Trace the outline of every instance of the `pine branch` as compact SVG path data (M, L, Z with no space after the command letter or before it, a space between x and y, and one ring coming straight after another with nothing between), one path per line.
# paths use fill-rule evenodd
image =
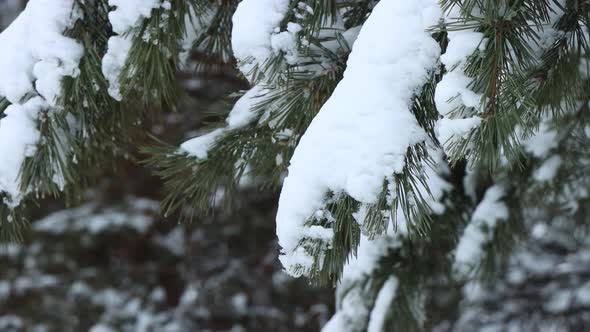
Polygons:
M197 17L194 26L201 27L206 26L206 29L198 29L194 32L198 34L193 43L191 48L191 52L198 52L205 55L208 58L220 58L227 62L231 62L233 57L231 47L232 16L237 6L238 2L234 0L219 1L221 2L211 1L210 3L202 2L198 2L202 8L196 11ZM212 70L216 71L215 67L208 66L206 61L204 62L199 62L196 69L203 72ZM209 22L205 22L208 15L214 15Z
M177 98L176 73L180 61L179 56L182 49L181 43L186 31L185 18L190 15L191 3L180 0L174 0L170 9L160 7L153 9L150 18L145 20L133 33L133 44L127 57L126 64L121 71L119 79L124 100L140 100L152 109L161 109L165 107L174 107Z
M15 207L9 206L3 202L0 202L0 245L5 245L11 243L18 243L23 241L23 235L28 229L29 225L22 207Z
M446 26L449 31L472 29L480 30L489 41L480 54L474 53L468 60L464 70L466 75L473 79L469 87L476 93L480 93L487 97L482 98L483 108L482 123L462 139L450 144L449 148L451 160L455 163L466 155L475 163L486 165L491 173L500 166L500 160L505 158L509 164L516 165L521 155L519 138L515 131L518 126L526 132L530 129L525 122L535 108L533 89L526 74L529 68L535 65L534 57L530 42L539 39L538 32L547 18L548 2L513 1L503 5L488 1L466 1L460 5L462 16ZM451 2L445 2L447 9L458 4ZM465 107L455 111L456 114L466 113ZM475 8L482 13L478 17L472 14Z
M266 92L258 98L251 111L255 115L253 120L247 127L229 131L220 138L209 151L207 159L201 161L191 157L184 153L178 153L170 147L144 148L144 152L150 155L146 164L159 170L155 173L164 178L169 194L162 204L167 215L183 208L187 210L194 208L205 213L218 203L212 201L212 194L222 189L227 197L238 187L243 176L258 179L260 187L274 189L280 185L294 150L301 136L332 92L341 78L351 46L337 33L333 38L311 39L310 44L315 45L316 49L307 51L308 61L299 64L285 65L280 55L272 57L260 73L269 73L273 78L281 76L282 78L263 85ZM321 44L335 40L339 46L337 50L333 50ZM175 179L185 178L190 174L197 179L193 182L179 181ZM311 70L320 65L322 70ZM268 74L264 74L265 81L270 78Z

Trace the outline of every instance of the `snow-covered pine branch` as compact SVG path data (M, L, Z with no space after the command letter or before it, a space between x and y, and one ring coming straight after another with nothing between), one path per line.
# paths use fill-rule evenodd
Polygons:
M10 105L3 112L5 117L0 121L0 155L2 159L0 163L0 192L5 193L4 203L16 207L25 196L36 188L23 187L20 177L21 166L26 158L35 154L37 145L41 139L40 124L46 121L47 113L54 112L61 94L61 80L66 76L75 76L79 74L78 64L83 53L83 48L77 41L64 35L64 31L71 28L80 17L73 0L34 0L29 2L26 8L7 29L0 34L0 47L3 51L0 57L0 97L6 98ZM54 173L58 182L61 174Z
M435 69L441 48L426 30L439 22L440 12L436 1L425 0L411 2L383 1L378 4L362 28L348 60L344 76L331 96L314 119L299 143L292 158L288 176L284 181L277 217L277 234L284 253L281 260L289 273L296 275L309 275L313 266L324 260L323 253L314 253L303 243L306 239L323 241L329 249L333 237L339 230L335 229L333 216L326 216L327 195L332 195L336 201L345 195L350 196L355 203L368 206L376 204L385 182L395 183L394 174L401 173L406 166L406 154L411 147L425 142L429 138L410 110L412 100L429 78L429 72ZM315 217L328 220L326 224L309 227L309 221ZM337 259L345 259L357 249L353 241L349 252ZM338 266L341 262L327 262ZM361 226L365 220L356 220ZM360 227L357 225L348 225L344 227ZM341 271L329 271L337 275ZM395 191L388 194L395 196Z
M18 237L13 219L18 217L27 203L48 194L80 197L93 172L137 144L135 137L154 133L145 123L179 106L178 68L202 71L229 66L239 78L242 91L226 98L228 117L194 132L177 133L178 142L141 148L169 191L162 205L167 216L177 212L182 217L220 207L219 200L230 201L232 193L245 186L282 189L277 217L277 231L284 268L294 276L306 276L316 283L339 282L337 313L325 329L360 331L368 329L413 331L446 326L451 329L473 319L458 316L471 302L480 301L465 285L500 275L513 261L511 248L540 236L539 217L549 230L565 223L572 229L587 224L590 177L589 135L590 69L590 2L563 0L420 0L412 1L390 0L227 0L93 0L31 0L19 18L0 35L0 191L4 202L0 207L0 239ZM428 309L441 313L439 318L427 314Z
M152 14L153 9L161 7L170 9L170 2L157 0L109 0L108 4L116 8L108 14L113 31L116 35L109 38L107 51L102 60L102 71L105 77L109 82L109 94L116 100L121 101L122 97L119 79L127 60L134 38L136 38L138 33L137 28L143 20L150 18Z

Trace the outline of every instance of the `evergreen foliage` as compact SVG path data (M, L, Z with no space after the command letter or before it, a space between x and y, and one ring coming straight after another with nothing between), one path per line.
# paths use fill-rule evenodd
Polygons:
M588 223L588 188L590 184L590 112L590 2L582 0L440 0L440 22L428 31L439 46L442 56L422 87L414 92L408 109L427 138L407 148L401 171L391 170L374 202L362 202L349 192L327 191L316 212L306 217L305 230L295 250L312 259L308 265L298 262L288 272L319 284L338 284L339 311L325 329L365 331L381 310L385 312L381 328L388 331L421 331L442 323L448 310L435 299L443 287L453 308L459 307L464 295L460 290L473 283L490 284L506 271L513 248L529 240L539 217L547 224L564 221L584 228ZM3 192L5 205L0 206L0 239L17 241L26 222L21 208L46 195L63 196L73 202L95 179L95 170L108 167L134 147L147 156L143 162L164 180L169 194L162 202L163 214L188 218L209 211L246 184L279 190L290 161L310 125L346 74L348 55L355 52L354 41L379 2L371 0L266 1L275 5L287 4L278 24L265 38L272 41L264 56L233 57L232 17L248 0L185 0L157 1L148 16L142 15L124 38L131 38L130 48L117 78L121 97L112 96L113 81L105 75L102 62L114 34L109 14L117 7L105 0L74 0L75 24L62 33L84 47L77 74L61 79L61 93L55 106L44 107L35 120L40 137L34 154L26 157L18 173L23 201ZM189 66L194 71L218 73L222 64L237 65L253 88L247 92L226 97L228 105L235 103L227 119L218 119L198 137L181 144L146 138L150 123L158 123L162 112L177 111L179 69ZM381 289L393 279L396 285L392 300L383 309L375 306ZM0 99L0 115L12 104L6 98ZM475 44L460 45L461 38L477 39ZM193 54L198 63L186 62L187 54ZM455 129L469 120L467 130Z

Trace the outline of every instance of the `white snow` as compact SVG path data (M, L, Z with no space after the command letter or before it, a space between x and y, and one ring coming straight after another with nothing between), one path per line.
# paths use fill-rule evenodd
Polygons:
M71 27L78 17L77 10L72 11L73 5L73 0L31 0L25 9L6 30L0 33L0 47L3 51L0 55L0 96L4 96L12 103L21 103L27 94L36 94L34 87L47 103L53 106L60 91L60 81L65 76L75 76L78 71L78 64L83 51L82 47L73 39L65 37L63 33L67 28Z
M107 325L99 323L99 324L94 325L89 331L90 332L115 332L115 329Z
M456 70L447 73L437 85L435 96L435 102L439 113L443 116L449 116L453 111L462 106L476 108L480 103L481 95L475 93L467 87L472 80L456 69Z
M442 201L444 195L452 189L452 185L444 179L444 176L449 174L450 171L446 160L444 154L441 149L428 144L428 154L431 158L431 162L422 161L422 167L424 171L424 178L425 184L418 182L415 189L416 196L422 197L425 204L429 207L432 214L436 215L440 215L444 213L446 208ZM395 212L396 225L393 225L392 215L388 216L390 220L388 225L387 234L394 236L404 236L408 234L411 226L405 216L400 206ZM352 215L361 227L365 220L369 205L361 205L358 211ZM390 184L389 194L387 198L388 201L393 200L393 196L396 194L392 184ZM413 202L413 197L408 198L411 205Z
M185 290L181 296L179 303L180 306L189 306L194 305L198 298L199 294L198 288L197 287L193 285L189 285Z
M259 100L259 96L263 95L266 91L262 85L256 85L245 93L235 104L232 109L226 120L227 124L230 129L234 129L243 127L249 124L254 118L256 114L253 110L253 108Z
M362 287L351 287L366 278L369 278L374 271L378 267L377 262L392 249L401 247L401 242L396 234L395 236L386 236L373 240L369 240L366 236L361 236L361 240L358 248L357 256L351 258L344 268L342 275L342 279L337 290L337 310L335 314L323 328L322 332L334 332L355 331L364 330L367 326L358 326L368 320L371 313L369 308L372 306L370 295L363 293Z
M573 301L574 295L575 295L572 290L567 289L565 290L561 290L554 293L552 297L548 302L543 305L544 309L551 313L558 313L563 312L570 308Z
M225 132L225 128L218 128L208 133L191 139L181 144L181 149L200 160L206 160L208 156L208 151L213 147L215 143Z
M557 130L551 126L551 119L544 119L539 126L539 129L532 136L527 138L524 142L524 147L526 151L530 153L534 156L539 158L543 158L547 156L551 150L557 147L559 143L558 137Z
M109 87L108 92L111 97L118 101L122 101L122 96L120 91L119 76L125 64L127 57L132 45L132 35L124 35L122 36L113 36L108 39L108 52L103 56L102 63L102 70L103 74L109 83Z
M483 246L492 239L493 232L498 222L507 219L509 215L508 209L505 203L501 200L504 195L504 188L499 185L495 185L487 189L483 199L478 205L473 214L470 222L465 229L457 247L455 255L455 268L458 273L462 275L467 275L478 265L479 261L483 254Z
M466 138L470 131L478 126L481 122L481 118L476 116L468 118L462 119L455 119L443 118L438 121L436 127L436 131L437 137L442 145L446 144L449 141L450 143L453 138Z
M253 79L249 75L254 68L263 64L273 54L272 36L278 33L279 26L285 15L289 7L289 0L245 0L240 2L232 19L233 23L232 34L232 46L235 56L240 62L240 69L245 76ZM286 34L281 37L275 37L275 48L283 48L292 42L281 38L291 39Z
M480 112L482 95L474 92L468 86L473 80L465 75L464 70L468 57L485 47L486 41L482 33L471 30L448 31L449 43L445 53L440 57L441 63L445 65L447 72L437 86L435 92L435 102L438 112L444 117L437 123L437 137L446 149L457 139L464 138L470 131L479 126L481 119L476 116L470 116L466 119L460 119L466 114L454 114L456 110L463 106L469 109L474 113ZM461 16L455 6L450 12L445 14L446 20L452 20Z
M229 130L238 129L247 125L253 121L256 115L253 108L259 100L259 96L265 93L266 90L260 85L256 85L245 93L234 105L226 120L227 126L225 127L216 129L208 133L191 139L185 142L181 145L181 149L185 152L195 157L200 160L205 160L208 156L208 151L215 145L216 141L220 138Z
M352 258L345 266L342 275L343 281L360 279L364 275L370 275L377 266L378 261L392 249L401 247L401 242L398 236L387 236L380 238L370 240L365 236L361 236L361 238L356 257Z
M235 294L230 298L231 306L234 312L239 315L242 316L246 315L248 311L248 296L245 292L240 292Z
M172 253L177 256L182 257L185 253L185 238L186 234L184 225L177 225L174 229L164 236L160 236L156 237L155 242L161 246L168 249Z
M337 193L345 192L361 203L374 203L382 187L383 181L403 169L407 148L428 138L409 109L412 96L427 81L429 71L435 68L440 52L439 46L426 30L438 23L439 8L436 0L402 1L380 1L362 28L348 61L343 79L308 128L295 151L281 195L277 217L277 234L283 250L281 261L289 273L296 275L296 270L309 268L309 260L298 245L305 233L305 221L321 208L325 194L330 191Z
M145 19L150 17L153 9L157 8L163 5L161 0L108 0L109 5L116 7L108 16L114 32L118 34L109 38L107 53L103 56L102 63L102 71L105 77L109 82L109 94L115 99L120 101L122 97L120 91L119 76L124 66L129 52L132 46L134 36L133 29L139 25Z
M18 205L24 193L20 189L19 171L24 159L34 153L39 136L36 123L39 112L55 106L61 91L61 80L66 76L74 76L78 74L78 65L83 52L82 46L74 40L63 35L64 31L72 26L79 16L72 0L32 0L10 26L0 34L0 49L4 50L0 55L0 97L4 97L12 103L5 111L6 117L0 120L0 191L9 195L7 203L12 206Z
M350 257L342 272L342 279L338 287L338 291L345 292L353 285L364 279L369 278L378 266L378 262L393 249L401 248L402 243L401 239L405 236L406 222L402 212L398 210L398 227L396 231L390 224L386 235L371 240L362 234L356 256ZM365 322L369 317L369 307L371 303L367 303L369 296L355 292L347 292L343 298L337 298L341 303L338 307L336 313L321 331L326 332L356 331L365 329L365 327L357 327L358 322ZM440 214L444 212L445 206L441 202L443 195L453 187L440 176L448 174L449 170L441 150L432 148L429 152L434 162L433 166L426 169L426 183L430 191L431 197L421 184L418 189L425 198L426 202L431 208L434 214ZM371 317L375 317L373 324L377 325L379 312L371 313ZM363 220L365 216L361 216L357 219ZM394 222L390 218L390 223Z
M297 63L298 57L297 47L298 33L302 30L301 26L295 23L289 22L287 25L287 30L271 36L271 44L272 50L276 53L282 51L287 62L291 64Z
M19 317L15 315L9 314L7 315L0 316L0 329L6 331L15 330L19 330L23 329L24 325L23 320Z
M161 0L109 0L108 2L110 6L116 7L115 10L110 12L108 16L114 32L120 35L127 33L141 22L145 18L149 18L153 9L158 8L161 4Z
M463 64L466 58L472 54L476 49L483 50L485 45L483 33L466 30L461 30L459 31L449 31L448 33L450 41L449 46L446 51L441 57L441 62L450 69ZM456 15L454 12L452 15Z
M538 44L532 41L528 42L535 52L537 56L541 56L543 51L551 47L556 40L560 37L564 37L564 31L560 31L556 30L554 26L564 14L564 10L562 10L566 8L566 0L558 0L554 2L552 0L548 5L550 9L548 13L549 15L549 19L547 23L539 34L539 38Z
M53 213L38 221L33 224L34 231L55 234L61 234L65 232L85 232L94 235L109 231L125 228L129 228L141 233L145 233L155 220L149 215L157 210L157 205L155 210L152 208L138 206L132 211L126 211L116 208L110 208L99 211L95 211L97 207L93 204L88 204L78 207ZM127 198L132 202L133 198Z
M363 321L367 319L370 313L368 308L369 304L367 303L366 294L362 293L360 287L354 287L349 290L344 298L339 303L337 311L325 325L322 329L322 332L344 332L361 331L365 328L361 325Z
M426 203L430 208L433 214L442 215L445 211L446 207L442 202L444 195L452 190L453 186L442 177L450 173L449 165L445 159L443 151L439 148L434 148L430 147L428 152L433 161L433 165L429 165L423 162L423 166L425 169L425 181L427 188L425 188L423 184L418 184L417 188L422 197L424 197Z
M20 168L26 157L33 155L36 149L36 144L39 138L39 133L36 126L36 121L38 113L45 103L40 97L34 97L22 105L16 104L10 105L5 111L6 117L0 120L0 192L6 192L10 197L10 201L4 202L13 206L17 205L24 194L20 189Z
M562 163L561 156L555 155L543 162L543 163L533 174L534 179L540 182L549 182L554 178Z
M390 311L390 307L395 297L398 286L398 279L394 276L390 276L383 286L379 292L375 301L374 307L371 313L370 317L367 332L380 332L385 330L384 324L387 317L387 313Z

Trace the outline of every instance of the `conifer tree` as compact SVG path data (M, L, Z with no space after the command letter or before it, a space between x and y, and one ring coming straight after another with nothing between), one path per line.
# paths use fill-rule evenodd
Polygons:
M164 179L169 194L162 202L162 214L188 219L232 200L225 199L246 183L281 191L276 224L282 263L288 273L322 285L337 285L338 309L325 331L374 331L469 330L509 322L504 328L534 329L548 321L559 329L575 329L590 323L574 313L590 306L590 287L565 295L553 292L523 295L515 285L548 284L566 275L587 282L588 274L574 265L588 263L584 255L590 247L586 239L590 158L586 155L590 141L590 1L584 0L129 0L31 0L21 15L0 37L0 128L0 236L5 240L16 240L25 224L24 207L49 194L75 201L94 178L94 170L109 166L124 145L136 145L135 137L147 134L142 122L158 121L158 114L175 110L178 96L177 73L189 54L218 58L236 66L250 87L239 96L230 95L227 117L185 143L154 140L138 147L148 156L144 162ZM546 262L555 262L568 253L560 274L534 268L530 257L544 257ZM219 64L202 60L192 70L214 70ZM510 309L493 308L493 303L513 298Z

